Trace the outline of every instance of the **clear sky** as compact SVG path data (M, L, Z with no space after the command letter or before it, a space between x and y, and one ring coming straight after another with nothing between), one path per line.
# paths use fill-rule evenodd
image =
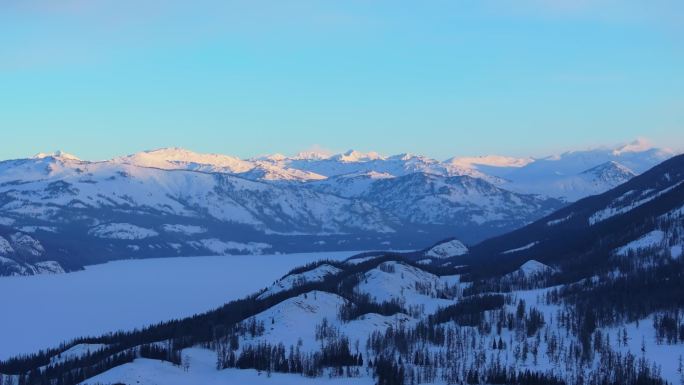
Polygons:
M160 147L179 146L202 152L217 152L245 157L273 152L292 153L315 145L334 150L354 149L387 153L414 152L440 158L491 153L514 155L543 155L571 148L620 143L644 136L659 145L684 148L684 1L578 0L319 1L139 0L0 0L0 160L61 149L91 160Z

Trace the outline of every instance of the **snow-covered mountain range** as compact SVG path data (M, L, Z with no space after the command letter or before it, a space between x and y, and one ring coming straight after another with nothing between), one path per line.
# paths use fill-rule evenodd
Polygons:
M325 383L402 385L409 384L463 384L578 385L582 384L661 385L680 383L684 377L681 368L684 351L684 287L681 283L684 276L684 154L667 161L602 194L583 199L515 231L468 247L456 239L446 240L424 250L406 253L380 252L359 254L344 261L321 261L297 268L262 290L209 312L152 326L147 329L78 339L56 348L0 363L3 380L31 384L203 383L212 385L237 379L245 383Z
M343 249L417 249L454 235L469 244L523 226L565 205L564 201L606 191L674 154L668 150L650 148L640 141L620 148L572 152L542 159L497 157L453 158L443 162L423 156L404 154L392 156L352 151L335 155L308 152L289 157L278 154L251 159L212 154L200 154L177 148L149 151L98 162L84 161L64 152L42 153L30 158L0 162L0 255L0 273L15 274L76 269L85 264L120 258L161 256L285 252ZM49 262L50 269L36 264Z
M331 188L345 197L363 193L364 187L372 183L366 181L404 176L416 173L435 174L443 177L460 176L469 176L485 180L498 186L523 194L539 194L568 201L572 201L610 189L674 155L672 150L652 147L646 140L639 139L631 143L613 148L600 148L568 152L541 158L518 158L501 156L455 157L442 161L415 154L402 154L387 156L374 152L364 153L352 150L338 154L330 154L322 152L303 152L290 157L278 154L249 159L241 159L231 156L211 154L200 154L179 148L169 148L143 152L113 159L112 162L167 169L177 169L237 174L249 179L284 182L302 182L323 181L317 185Z

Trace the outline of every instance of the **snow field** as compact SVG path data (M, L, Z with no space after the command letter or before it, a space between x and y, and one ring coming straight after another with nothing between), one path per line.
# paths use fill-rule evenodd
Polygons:
M343 260L358 252L329 252L252 256L226 256L125 260L98 265L87 266L85 270L66 274L11 277L0 277L0 309L13 309L3 312L0 330L0 360L16 355L32 353L44 348L53 347L64 341L81 336L96 335L119 330L128 330L159 322L210 310L232 300L244 297L266 287L295 267L322 259Z

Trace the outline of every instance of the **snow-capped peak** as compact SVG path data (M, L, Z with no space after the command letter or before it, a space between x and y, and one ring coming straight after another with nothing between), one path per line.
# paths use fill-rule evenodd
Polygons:
M519 267L518 272L527 277L548 272L552 272L554 269L549 266L535 260L529 260Z
M425 254L425 256L435 258L445 258L462 255L468 253L468 249L461 241L454 239L449 241L441 243L429 249Z
M339 154L334 157L341 162L349 162L347 163L356 162L360 162L385 159L385 157L376 152L369 152L365 153L354 150L349 150L343 154Z
M216 162L218 160L223 160L240 161L239 158L226 155L216 154L203 154L194 152L183 148L175 147L168 148L163 148L147 151L140 152L129 156L128 158L146 158L151 160L168 161L175 161L188 162L203 163L207 164Z
M296 154L293 158L295 160L323 160L328 159L332 157L332 153L322 150L313 150L309 151L302 151Z
M477 165L500 167L523 167L535 161L532 157L522 158L511 157L496 155L485 155L487 156L467 157L455 157L447 160L446 163L455 166L465 168L471 168Z
M277 162L283 161L288 159L288 157L280 153L276 153L274 154L270 154L256 159L261 160L265 160Z
M625 145L619 147L613 150L613 155L617 156L621 155L625 153L636 152L641 152L646 151L653 148L653 147L649 140L642 138L637 138L637 139Z
M593 175L599 178L603 179L630 178L637 174L627 167L615 161L609 161L604 163L583 172L581 173L584 174Z
M386 179L395 177L392 174L385 172L368 171L370 172L362 173L355 176L363 176L367 177L371 179Z
M77 157L73 155L60 150L58 150L52 153L38 153L31 158L36 159L53 158L63 160L70 160L79 161L81 160Z
M394 155L389 158L391 159L403 161L407 161L416 158L422 159L426 159L425 157L418 155L417 155L410 153L403 153L395 155Z
M164 148L136 153L131 155L114 159L113 162L131 164L146 167L152 167L166 169L173 169L178 168L178 165L187 165L191 164L209 166L220 169L224 169L233 172L243 172L253 169L254 165L247 161L245 161L233 156L217 154L203 154L176 147Z

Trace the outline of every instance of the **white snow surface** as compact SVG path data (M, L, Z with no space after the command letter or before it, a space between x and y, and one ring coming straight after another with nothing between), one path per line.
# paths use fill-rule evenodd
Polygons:
M39 231L50 232L54 233L57 232L57 227L53 226L23 226L18 229L20 230L27 233L34 233Z
M535 242L532 242L523 246L516 248L507 250L502 252L502 254L508 254L515 253L521 251L523 251L529 249L533 247L539 243L538 241L533 241Z
M148 359L137 359L133 362L116 367L82 383L84 385L93 385L118 383L142 385L372 385L376 382L370 377L350 378L328 378L327 376L315 378L309 378L294 374L271 373L269 377L266 373L253 370L225 369L220 371L216 370L216 352L200 348L190 348L183 350L181 356L188 360L189 367L188 371L163 361Z
M175 169L257 175L260 179L311 180L369 172L385 173L395 176L399 176L418 171L442 175L468 175L499 182L522 188L535 179L541 182L537 187L547 183L574 177L597 166L614 163L639 173L675 154L673 150L656 148L641 138L631 143L611 148L598 148L575 151L539 158L492 155L480 156L456 156L442 162L428 157L412 154L383 155L373 151L363 152L352 150L334 155L326 151L305 151L292 156L273 154L250 159L243 159L228 155L196 153L182 148L166 148L138 153L113 159L116 163L168 169ZM59 159L78 160L72 156L63 156ZM45 154L46 158L56 154Z
M36 239L27 234L18 233L14 233L10 235L10 243L14 244L14 249L21 249L26 252L34 256L41 256L45 251L43 245Z
M535 260L530 260L521 265L520 267L516 272L528 278L536 275L551 272L555 269L549 266Z
M40 261L42 262L37 262L33 264L34 272L37 274L63 274L66 272L61 265L56 261Z
M294 384L321 383L358 384L374 383L370 377L336 379L325 376L314 379L308 379L293 375L274 374L270 377L250 370L215 370L216 355L213 351L197 348L183 350L182 356L189 364L189 371L155 360L139 359L131 363L114 368L86 382L90 384L121 382L153 385L160 384L243 384ZM264 335L240 341L240 346L265 340L270 343L285 342L296 343L301 340L303 350L307 351L311 345L318 345L314 335L316 326L324 319L332 320L326 316L333 313L345 300L334 294L317 291L287 300L256 316L267 326ZM642 342L647 360L661 365L663 378L677 384L679 377L677 371L678 359L684 352L684 344L673 345L657 344L651 318L646 318L626 325L628 339L626 345L618 344L622 327L602 329L603 335L610 337L612 348L624 352L629 351L637 357L641 356ZM567 343L575 341L564 328L558 326L556 316L563 307L556 305L550 305L545 302L546 293L554 288L518 291L513 292L513 304L506 306L508 312L515 312L517 300L524 300L528 307L534 307L542 313L546 321L538 335L549 335L552 340ZM519 370L531 369L567 377L569 369L551 360L547 353L548 341L540 337L538 362L529 355L515 364ZM352 343L357 335L366 335L373 330L383 330L384 322L380 316L371 314L349 323L362 322L355 326L347 326L332 322L342 334L349 336ZM534 339L503 327L500 338L506 343L534 343ZM508 347L501 351L497 351L502 362L514 362L514 348ZM481 339L485 353L491 352L485 345L497 336L495 332L489 331ZM595 369L602 364L596 359L588 365ZM443 351L428 344L425 348L432 352ZM474 355L463 359L469 361L474 359ZM413 322L407 316L403 322ZM298 336L296 330L302 331ZM438 380L436 384L444 384Z
M654 230L639 238L615 250L616 255L624 256L628 255L630 251L637 251L653 247L659 246L663 241L665 237L665 232L660 230Z
M279 303L253 317L265 326L264 334L255 336L241 335L240 347L266 342L271 344L298 345L300 341L304 352L320 350L321 342L316 340L316 329L325 319L341 335L349 337L350 342L360 341L361 346L371 331L383 331L390 325L412 326L417 320L408 315L398 314L390 317L368 314L344 324L337 317L339 309L347 300L336 294L320 291L311 291ZM189 371L157 360L141 359L112 369L84 383L90 384L122 382L129 384L254 384L314 384L323 383L356 384L373 383L373 379L363 374L360 378L331 379L326 374L316 379L308 379L293 375L273 374L269 376L249 370L216 370L216 352L195 347L183 351L181 355L189 365ZM517 370L531 369L567 377L569 368L551 359L547 352L551 339L564 345L577 342L560 324L557 317L563 306L546 303L546 294L555 287L542 289L517 291L512 292L512 303L505 305L508 312L514 312L519 299L524 300L528 308L534 307L542 313L546 322L539 331L538 337L548 335L552 339L528 337L523 330L501 329L501 338L506 344L539 343L539 361L529 355L517 359L512 344L500 351L493 351L487 347L498 334L495 330L479 331L475 328L463 327L455 330L477 332L481 337L473 337L474 344L479 340L480 347L475 348L487 357L496 353L503 362L514 363ZM400 262L387 262L365 274L356 291L384 295L383 290L390 287L401 294L387 297L403 298L408 306L415 305L415 299L424 302L422 317L440 306L451 304L459 299L439 300L429 294L434 285L461 284L459 276L438 277ZM662 377L675 384L679 378L677 372L678 357L684 353L684 344L670 345L656 343L651 317L626 325L629 337L626 346L615 345L622 327L603 329L604 335L610 337L612 349L630 351L639 358L643 341L646 359L662 366ZM531 259L520 267L520 271L534 273L551 268ZM445 351L441 348L427 344L423 348L431 352ZM594 370L602 364L597 358L588 364ZM477 355L473 354L462 358L466 364L476 359ZM420 282L424 288L419 290L415 282Z
M608 190L627 181L637 174L633 171L620 163L611 160L580 172L567 175L554 173L532 178L526 177L510 182L504 182L503 186L514 191L535 193L571 201L575 201L586 196L598 194Z
M103 344L94 344L82 343L73 346L59 354L60 355L55 356L50 359L50 364L53 365L75 358L83 356L94 353L107 347L109 345Z
M433 258L445 258L462 255L468 253L468 248L462 243L455 239L437 245L428 250L425 254L425 256Z
M0 256L7 255L15 252L8 240L1 236L0 237Z
M256 344L260 342L268 342L274 344L282 342L285 346L296 345L301 341L303 351L309 351L313 352L320 348L320 342L316 340L316 328L326 319L331 326L338 328L340 333L349 337L350 342L358 341L363 343L369 334L376 330L384 332L388 326L409 325L416 321L404 314L397 314L390 316L383 316L375 313L367 314L349 322L343 323L338 320L339 309L347 301L337 294L320 291L311 291L304 294L285 300L245 321L249 322L253 319L264 324L265 330L262 336L244 338L239 344Z
M355 287L355 291L362 294L368 294L374 302L382 302L397 301L405 303L407 307L420 308L422 313L431 313L441 306L443 307L454 304L453 300L437 298L434 294L436 288L452 283L449 277L446 281L435 275L401 262L390 261L382 263L376 268L364 273L360 283ZM429 291L425 292L418 289L418 285L426 287Z
M154 237L159 235L156 231L127 223L108 223L106 224L102 224L90 229L89 233L100 238L117 239L136 240Z
M174 233L178 233L188 235L200 234L205 232L208 230L204 227L193 225L171 224L164 224L162 227L165 232Z
M55 158L59 159L66 160L80 161L80 159L74 155L69 153L67 153L61 150L58 150L51 153L39 153L35 154L32 158L34 159Z
M236 157L226 155L214 154L202 154L179 148L163 148L161 149L142 152L114 159L115 162L165 169L186 169L199 171L237 173L244 172L251 170L254 166L251 162L242 160Z
M315 337L316 326L320 324L325 318L331 321L335 321L339 308L347 301L336 294L319 291L311 291L288 299L252 317L258 321L263 322L266 328L264 334L249 340L253 343L260 341L281 342L286 346L297 345L298 341L302 340L304 349L313 350L319 347Z
M357 258L349 259L345 261L345 264L351 265L355 265L363 263L379 257L381 256L379 255L375 256L370 256Z
M296 267L322 259L344 260L357 252L339 252L309 253L255 256L251 255L222 257L221 256L132 260L123 260L99 265L87 266L85 270L66 274L13 277L0 277L0 293L21 293L21 295L0 295L0 309L14 309L10 312L3 312L0 330L0 360L16 355L32 353L44 348L53 347L66 340L86 335L97 335L118 330L129 330L165 320L183 317L213 309L231 300L241 298L258 291Z
M263 293L259 295L260 299L268 297L281 292L306 283L319 282L323 281L327 276L339 274L341 270L328 264L323 264L313 269L300 273L290 274L278 280Z
M9 226L10 226L15 223L15 219L6 217L0 217L0 225Z
M345 197L359 197L367 193L376 181L384 179L394 178L395 176L386 172L366 171L368 172L355 173L332 176L326 179L311 183L310 186L315 190L334 194Z
M622 331L623 326L612 328L602 328L604 336L609 335L612 342L611 348L623 352L629 351L637 357L642 357L641 347L642 341L645 345L646 351L646 357L650 362L654 362L662 367L662 377L674 384L680 380L677 371L678 357L684 354L684 344L671 345L665 344L658 344L651 317L640 320L638 327L636 322L627 324L626 329L629 337L627 346L622 346L616 342L620 339L617 334ZM547 305L545 299L545 294L554 287L542 289L519 291L514 293L516 300L523 299L528 306L533 306L543 313L545 320L556 320L557 312L563 307L556 305ZM563 373L563 368L550 362L544 354L540 354L540 360L534 369L543 370L552 370L557 373ZM564 329L552 324L547 324L542 328L560 337L568 332ZM509 333L504 327L503 340L507 340ZM515 311L514 305L508 305L508 311ZM539 349L542 353L546 348L543 342ZM599 361L595 360L593 366L599 366ZM503 361L509 357L502 357Z
M354 201L329 194L322 194L306 189L285 188L232 175L189 171L182 168L170 171L158 168L143 167L115 161L99 162L86 162L60 158L46 157L39 159L28 159L0 162L0 192L7 193L12 200L1 207L3 213L51 221L60 217L61 211L74 208L113 209L128 211L152 210L158 213L191 218L208 217L225 222L249 225L264 231L269 230L269 225L289 226L310 233L313 226L316 232L340 233L349 227L363 230L391 232L391 225L377 209L363 202ZM103 235L110 236L134 237L152 233L123 228L118 231L103 231Z
M653 200L663 195L668 193L683 183L684 181L681 181L659 191L646 190L641 192L642 199L630 202L627 204L621 204L622 200L618 199L610 204L605 208L594 213L588 220L589 224L592 225L618 215L624 214Z
M645 348L645 355L647 359L658 364L661 368L661 376L672 384L676 384L680 383L681 377L678 372L679 361L679 357L684 357L684 344L674 344L658 343L656 339L656 332L653 326L653 322L652 318L646 318L636 322L629 323L623 326L612 328L602 328L603 332L608 334L612 339L619 340L618 335L622 330L626 330L628 337L626 346L618 344L612 344L613 348L621 352L630 352L637 357L641 357L642 353L642 342Z
M231 251L235 252L252 254L256 255L261 254L266 250L272 248L270 244L259 242L254 242L244 243L232 241L224 241L214 238L204 239L197 241L190 242L190 244L200 248L204 248L218 255L230 255Z
M630 178L635 174L639 174L676 154L671 149L655 148L642 140L638 140L629 144L613 148L598 148L576 151L571 151L556 155L536 159L522 167L502 167L479 165L478 170L503 180L502 186L517 192L536 193L571 200L575 200L585 196L603 192L622 183Z
M10 258L2 256L0 252L0 266L11 272L9 276L23 276L43 274L61 274L65 272L61 265L55 261L45 261L37 262L32 264L28 263L20 263ZM0 248L7 246L2 244L2 240L0 236Z
M280 182L330 181L335 185L334 177L374 173L397 177L416 172L423 172L444 176L466 175L483 179L518 192L540 194L572 200L607 190L642 172L675 154L672 150L652 147L647 141L639 139L631 143L611 148L598 148L568 152L540 158L524 157L519 158L496 155L468 157L458 156L442 161L415 154L382 155L376 152L361 152L353 150L338 154L316 151L303 152L293 156L275 154L249 159L242 159L229 155L196 153L182 148L166 148L138 153L113 159L111 163L122 165L132 165L169 170L185 170L240 175L250 179ZM57 159L63 162L80 162L76 157L63 153L41 154L37 159ZM350 189L344 186L342 194L354 194L365 188L362 183Z
M481 165L499 167L523 167L535 161L533 158L519 158L495 155L485 155L487 156L469 157L460 157L447 160L451 164L466 168L470 168L474 166Z
M564 222L570 219L573 215L573 213L570 214L564 217L557 219L548 221L547 224L547 226L554 226Z

